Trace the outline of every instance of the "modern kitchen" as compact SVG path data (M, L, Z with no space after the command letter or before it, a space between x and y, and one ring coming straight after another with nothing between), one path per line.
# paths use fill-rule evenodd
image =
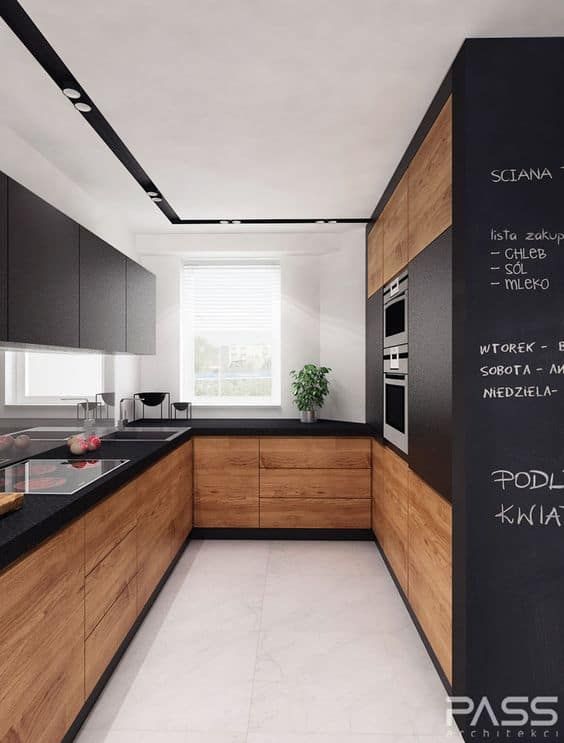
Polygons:
M475 3L326 3L132 3L97 4L6 0L2 3L0 115L0 743L438 743L442 741L558 741L564 691L564 516L563 485L564 345L564 153L564 14L557 0Z

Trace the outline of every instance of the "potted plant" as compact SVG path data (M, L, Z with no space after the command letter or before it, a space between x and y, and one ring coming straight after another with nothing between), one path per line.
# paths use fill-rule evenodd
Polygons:
M292 370L290 373L293 379L292 386L292 390L296 405L301 414L300 419L302 423L312 423L316 421L316 409L321 407L329 390L329 386L326 376L332 369L314 364L307 364L299 371Z

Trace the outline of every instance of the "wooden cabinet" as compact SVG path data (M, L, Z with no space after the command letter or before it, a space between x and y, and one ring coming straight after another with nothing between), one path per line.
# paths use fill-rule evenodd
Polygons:
M102 349L108 352L124 352L126 348L126 257L95 235L84 228L80 227L80 347L88 349Z
M127 257L126 262L126 349L128 353L143 354L154 354L156 350L156 280L154 275Z
M260 439L260 526L264 528L317 528L340 529L370 529L371 495L370 468L371 456L370 439L338 437L297 437L264 437Z
M292 437L262 437L260 443L260 464L262 468L349 469L369 469L371 464L370 439L365 438L302 436Z
M85 688L86 696L90 695L103 673L122 643L137 617L137 594L136 577L134 576L131 581L127 583L107 612L85 641L84 653L85 661Z
M255 437L230 436L197 437L194 441L194 525L200 527L259 527L259 439Z
M7 321L8 297L7 291L8 287L8 179L6 175L0 172L0 341L6 340L8 329Z
M399 182L383 210L379 220L383 222L383 283L387 283L408 264L408 181L406 173Z
M399 583L406 594L408 589L408 561L407 557L408 543L408 464L389 447L385 447L383 457L384 471L383 495L378 505L376 520L380 533L378 539L384 553Z
M78 224L24 187L8 178L8 341L50 346L79 347L79 245Z
M410 471L409 476L409 580L408 593L409 601L449 681L452 681L452 519L451 506L414 473Z
M383 220L378 220L373 226L367 237L367 297L369 298L382 287L384 280L384 241Z
M414 157L408 169L409 197L409 259L413 258L439 235L452 224L452 100L450 96Z
M138 510L137 535L138 576L137 581L137 604L139 612L145 606L189 532L190 520L186 515L192 504L192 443L188 442L154 465L134 481L137 495Z
M79 520L0 573L0 625L2 629L2 641L0 645L0 740L20 743L59 743L84 703L84 522Z
M408 321L410 341L409 352L409 466L444 497L451 499L452 481L452 329L453 316L452 305L452 230L446 230L410 262L409 277L409 314Z
M372 468L371 473L372 517L372 529L379 543L382 545L384 537L384 533L382 513L383 506L382 503L384 497L385 467L384 457L385 447L381 442L372 439Z

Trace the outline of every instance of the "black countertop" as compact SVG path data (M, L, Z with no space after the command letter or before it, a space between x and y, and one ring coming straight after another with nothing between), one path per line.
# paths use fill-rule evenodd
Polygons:
M297 419L202 419L196 418L189 420L180 418L174 419L155 419L149 418L137 420L130 425L152 426L190 426L192 435L235 435L258 436L294 436L298 435L309 436L375 436L374 431L368 424L329 420L320 420L312 424L303 424Z
M83 458L128 459L128 463L73 495L26 495L22 509L0 517L0 569L4 568L78 517L164 456L195 435L240 435L263 436L267 435L348 436L374 436L371 426L364 424L322 420L314 424L303 424L293 419L222 419L170 420L144 419L133 422L130 426L143 426L190 427L189 431L170 442L104 442L100 451L87 454ZM0 421L0 432L8 432L34 426L64 425L72 421L39 419L27 420L21 425L21 418L16 426L5 420ZM68 448L54 442L51 448L31 457L23 451L20 459L35 458L64 459L69 457Z

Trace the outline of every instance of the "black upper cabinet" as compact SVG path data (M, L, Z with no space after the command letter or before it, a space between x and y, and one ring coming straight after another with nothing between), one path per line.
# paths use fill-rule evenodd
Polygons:
M128 353L141 354L155 354L156 330L155 324L156 306L156 280L154 275L135 262L128 258L126 262L127 282L126 337L126 349Z
M8 300L7 295L7 243L8 221L7 206L8 180L6 174L0 173L0 340L7 340L7 304Z
M81 226L80 231L80 347L88 349L102 349L107 352L126 352L126 257L104 241Z
M8 178L8 327L7 340L12 342L77 348L79 344L79 227L77 223L13 180Z
M374 427L375 431L379 436L383 436L383 289L381 288L367 300L366 311L366 422Z
M432 487L443 496L450 499L452 486L452 230L450 227L409 263L409 365L408 369L409 455L409 466Z

